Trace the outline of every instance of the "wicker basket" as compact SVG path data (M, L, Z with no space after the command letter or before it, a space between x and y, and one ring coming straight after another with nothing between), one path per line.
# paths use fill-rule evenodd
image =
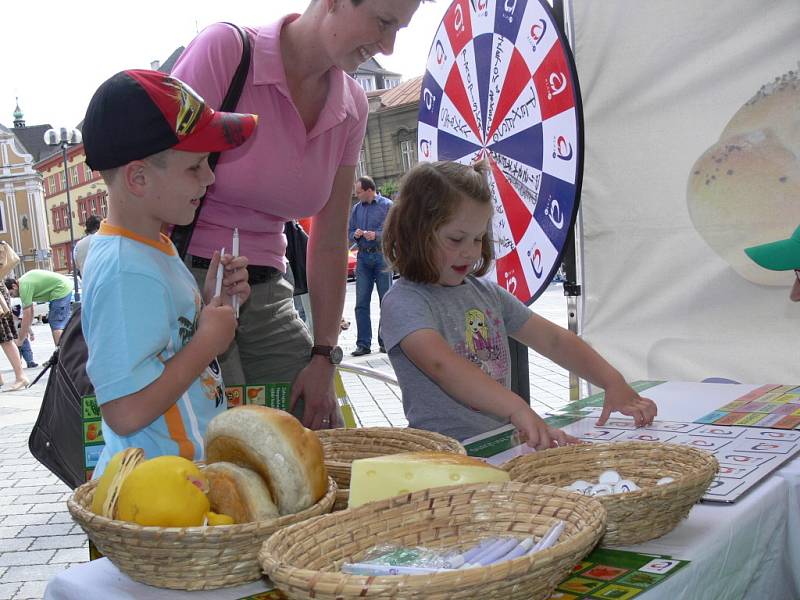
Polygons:
M548 486L509 482L489 484L476 484L429 489L368 504L346 511L320 517L282 529L264 543L258 558L273 583L289 598L327 600L381 598L447 600L495 598L527 600L547 598L556 586L593 547L602 534L607 513L597 501ZM341 573L339 569L344 562L358 561L368 549L382 543L466 549L480 539L491 536L541 537L557 519L565 520L566 527L559 541L548 550L489 566L423 575L383 576L360 576Z
M145 527L132 523L106 518L91 512L91 504L98 479L79 486L67 502L70 514L82 527L101 553L107 557L122 571L136 581L159 587L187 590L214 589L239 585L257 580L262 576L257 556L261 543L282 527L330 512L336 493L336 483L329 477L327 492L315 505L299 513L272 520L221 526L179 528Z
M704 494L718 469L717 459L707 452L679 445L633 441L614 443L600 443L570 446L538 452L518 457L503 465L513 480L561 487L568 485L579 479L595 482L602 471L614 469L624 478L631 480L640 487L640 491L596 497L607 508L608 518L605 535L600 543L605 546L636 544L664 535L673 529L689 512L692 507ZM666 476L672 477L675 481L667 485L657 486L655 481Z
M406 452L427 451L448 452L460 454L466 454L465 450L459 442L449 437L433 432L411 428L370 427L366 428L333 429L316 431L322 445L328 474L336 480L338 491L333 511L346 509L349 498L351 463L356 459Z

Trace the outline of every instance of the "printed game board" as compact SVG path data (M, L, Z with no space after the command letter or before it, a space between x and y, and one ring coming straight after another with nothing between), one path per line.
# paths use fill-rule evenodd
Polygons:
M660 583L686 565L689 561L673 559L671 556L642 554L631 552L601 548L597 548L572 569L572 574L558 585L550 600L586 600L603 599L626 600L634 598Z
M717 502L733 502L794 455L800 450L800 431L793 431L737 426L727 426L661 421L654 421L652 425L637 429L630 418L609 419L603 427L596 426L594 417L581 419L564 427L565 431L584 441L593 442L620 441L644 441L686 445L713 453L720 464L720 470L702 500Z
M800 386L789 385L767 384L745 394L735 400L694 421L697 423L723 425L732 425L750 427L765 427L785 430L800 429Z

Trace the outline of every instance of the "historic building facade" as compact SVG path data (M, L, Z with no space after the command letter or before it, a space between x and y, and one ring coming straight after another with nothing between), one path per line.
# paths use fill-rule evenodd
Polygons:
M14 115L14 125L10 128L0 125L0 239L8 243L20 256L21 262L16 269L17 276L33 268L50 269L51 265L46 213L42 180L35 168L35 163L46 148L42 135L51 126L45 125L26 127L22 112L17 105Z

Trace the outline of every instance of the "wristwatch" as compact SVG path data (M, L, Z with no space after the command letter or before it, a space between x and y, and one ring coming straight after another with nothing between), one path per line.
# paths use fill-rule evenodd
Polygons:
M340 346L336 346L314 345L311 350L311 355L321 355L327 357L331 364L337 365L341 363L343 356L343 352Z

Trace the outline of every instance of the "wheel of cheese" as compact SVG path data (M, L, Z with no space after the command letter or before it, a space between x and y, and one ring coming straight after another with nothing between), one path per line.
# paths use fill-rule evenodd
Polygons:
M687 190L687 201L690 217L695 228L708 245L741 276L755 283L770 285L785 285L791 283L792 275L761 269L744 254L744 248L788 237L800 223L800 89L797 72L793 71L764 86L734 114L724 129L718 142L708 149L695 163L690 173Z
M315 434L287 412L255 405L231 408L215 417L209 424L206 435L206 455L208 463L229 462L252 470L259 474L264 481L281 515L294 514L311 506L325 494L327 487L327 477L321 444Z
M209 483L208 497L214 512L228 515L232 517L235 523L243 523L274 519L279 517L279 513L265 482L259 474L252 470L229 462L216 462L206 466L203 472Z

